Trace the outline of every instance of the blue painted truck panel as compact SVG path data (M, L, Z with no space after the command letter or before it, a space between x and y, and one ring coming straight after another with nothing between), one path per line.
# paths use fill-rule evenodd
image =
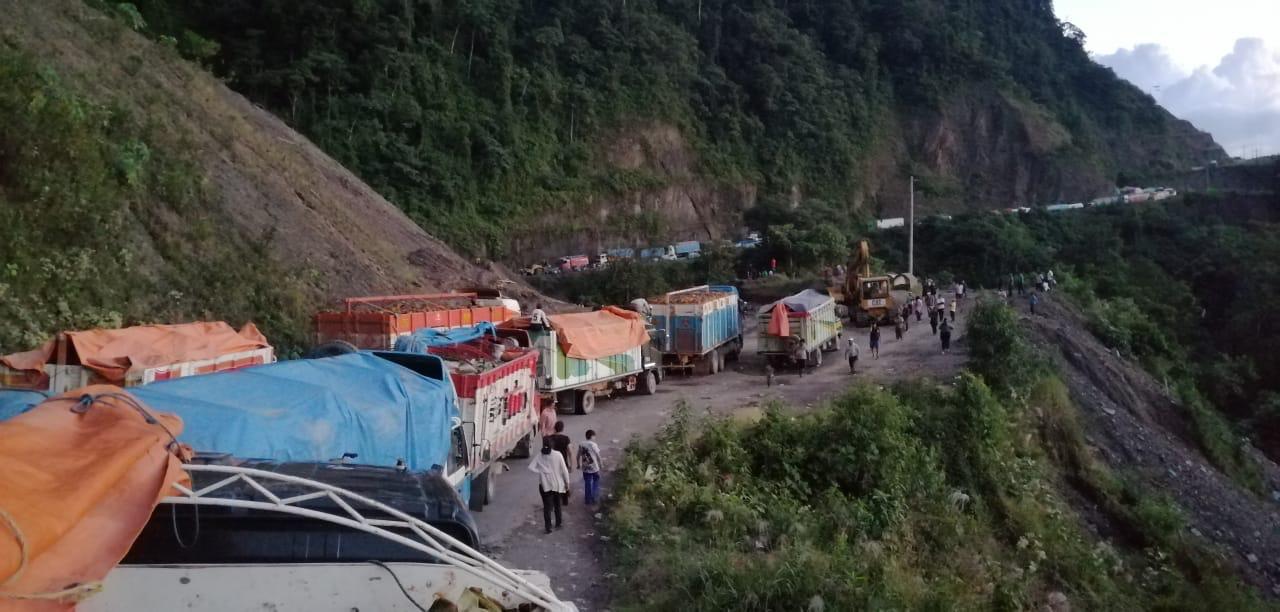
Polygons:
M665 354L700 356L738 338L741 334L738 291L733 286L709 286L662 295L649 301L652 312L652 322L655 328L663 331L664 345L658 348Z

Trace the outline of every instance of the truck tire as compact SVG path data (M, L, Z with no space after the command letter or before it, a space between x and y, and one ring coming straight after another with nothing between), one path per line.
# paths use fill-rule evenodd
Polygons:
M495 466L491 464L486 470L474 478L470 485L470 493L468 503L469 510L476 512L483 511L485 505L489 503L490 499L491 487L493 479L491 475Z
M742 336L739 336L733 344L733 347L726 357L727 361L736 363L739 359L744 346L744 341Z
M581 415L586 415L594 412L595 402L595 395L593 391L589 389L576 391L575 413Z
M651 370L644 373L639 391L644 395L653 395L657 393L658 381L657 374Z
M357 352L360 350L356 346L349 342L341 340L336 340L319 345L307 352L304 357L307 359L315 359L333 357Z
M716 349L716 351L714 352L717 363L717 369L719 373L725 371L725 366L727 359L726 354L720 349Z
M577 413L577 402L578 396L576 391L570 390L566 391L562 391L556 394L556 409L558 413L564 414ZM545 431L543 435L549 435Z

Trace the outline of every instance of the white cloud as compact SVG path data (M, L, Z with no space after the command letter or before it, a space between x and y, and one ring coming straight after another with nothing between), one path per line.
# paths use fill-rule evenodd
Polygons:
M1273 153L1280 153L1280 53L1270 50L1262 39L1243 38L1236 41L1234 49L1213 68L1203 66L1188 73L1178 68L1160 45L1143 44L1107 55L1095 56L1096 61L1113 69L1117 74L1148 92L1173 113L1208 131L1234 156Z

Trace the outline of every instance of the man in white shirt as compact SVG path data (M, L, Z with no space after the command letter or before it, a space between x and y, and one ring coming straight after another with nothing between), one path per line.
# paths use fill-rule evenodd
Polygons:
M544 440L541 452L528 466L529 470L539 475L539 490L543 504L543 510L545 533L550 534L552 530L552 523L551 518L554 511L555 517L554 528L559 529L562 525L561 502L561 496L568 492L569 473L563 456L558 452L554 452L549 441Z
M540 330L546 330L549 326L549 320L547 315L543 309L541 303L537 303L531 313L530 318L530 324L533 329Z

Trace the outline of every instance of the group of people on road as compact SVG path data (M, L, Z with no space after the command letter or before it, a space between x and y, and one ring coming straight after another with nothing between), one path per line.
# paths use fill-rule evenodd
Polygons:
M574 444L569 436L564 433L564 422L556 421L552 427L555 433L547 434L547 428L543 429L542 447L539 455L530 462L528 469L539 475L539 491L542 502L545 533L562 528L562 508L566 507L570 498L570 469L582 470L585 505L592 506L600 501L600 478L603 466L600 448L594 440L596 432L590 429L585 432L585 440L580 444ZM554 419L554 407L546 407L543 412L544 417L549 410Z
M940 337L942 354L947 354L950 349L951 339L958 312L958 303L965 297L967 288L963 281L957 281L954 286L954 298L949 302L938 294L936 283L931 278L925 282L925 292L923 296L909 295L902 307L893 317L893 325L896 340L901 341L910 327L910 320L913 315L919 323L927 313L933 334ZM851 374L856 373L856 368L860 353L860 348L855 339L851 336L846 343L844 352ZM879 359L882 332L878 323L872 323L868 337L868 348L873 359Z
M1036 308L1040 301L1039 293L1050 293L1057 285L1057 280L1052 270L1040 273L1034 273L1030 275L1034 283L1028 299L1030 314L1036 315ZM1015 294L1015 290L1018 296L1023 296L1027 294L1027 275L1020 272L1016 274L1010 273L1004 286L1000 292L1003 297L1012 298Z

